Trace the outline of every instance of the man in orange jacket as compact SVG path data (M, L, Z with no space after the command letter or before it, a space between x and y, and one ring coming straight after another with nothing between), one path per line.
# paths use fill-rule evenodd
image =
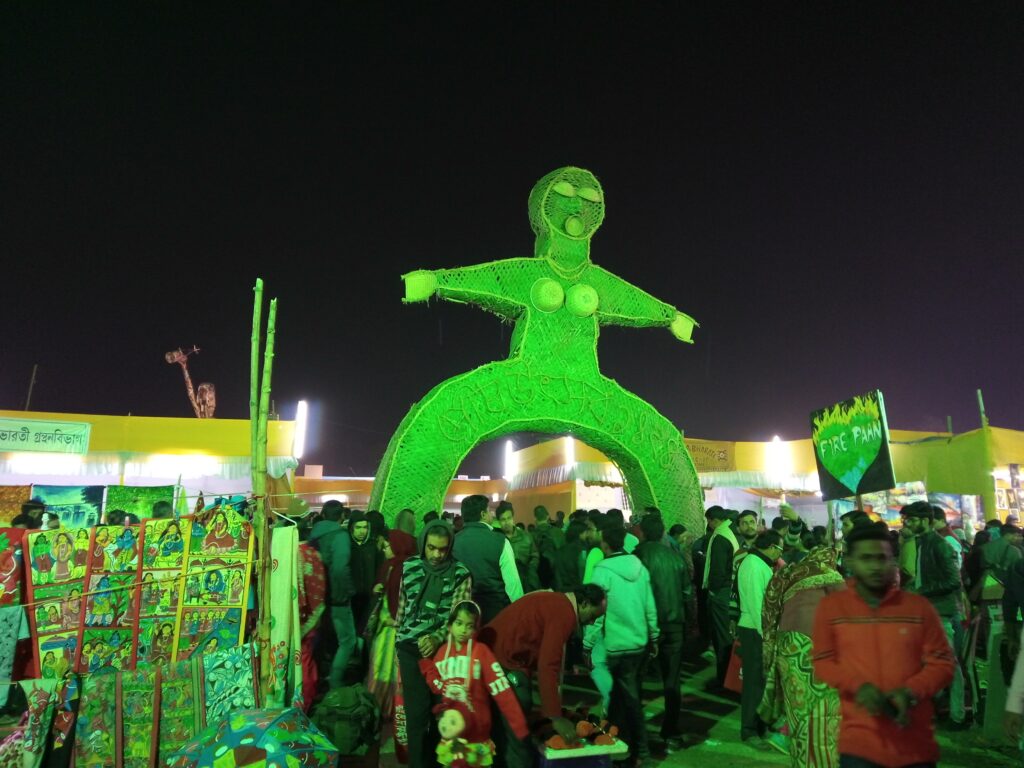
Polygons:
M896 582L896 565L888 533L873 524L853 530L847 541L847 563L853 575L848 589L825 596L816 610L813 637L813 660L816 676L839 691L842 711L839 746L841 768L922 768L936 765L940 754L932 729L933 708L932 697L951 682L955 661L940 619L928 599L901 590Z

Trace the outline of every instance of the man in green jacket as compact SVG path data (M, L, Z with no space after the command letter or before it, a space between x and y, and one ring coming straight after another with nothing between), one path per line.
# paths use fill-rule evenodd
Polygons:
M539 564L539 579L542 587L549 588L553 587L555 552L564 545L564 532L551 524L548 511L543 505L539 505L534 508L535 526L532 536L540 557Z
M534 591L540 588L538 573L539 559L539 553L532 537L516 525L513 505L508 501L502 501L497 505L496 514L501 531L510 543L524 592Z

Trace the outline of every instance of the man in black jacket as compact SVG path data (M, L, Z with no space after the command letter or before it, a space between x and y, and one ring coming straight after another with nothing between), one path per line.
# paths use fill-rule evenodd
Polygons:
M685 608L692 595L692 585L685 561L661 541L665 530L660 514L648 513L639 524L645 540L633 551L649 572L660 630L657 659L663 681L665 705L661 734L670 752L682 748L682 734L679 721L681 704L680 685L681 663L685 624L687 619Z
M372 592L377 575L384 558L378 544L378 537L383 531L374 531L373 526L365 511L355 509L350 512L348 530L352 545L351 564L351 572L353 589L352 610L357 632L362 633L365 628L373 596Z
M932 528L933 508L928 502L919 501L903 507L901 511L906 526L916 545L916 560L914 578L905 588L928 599L939 614L951 646L956 652L958 662L954 669L954 676L950 691L950 716L953 730L969 726L965 719L964 678L959 663L959 652L957 648L955 627L962 621L961 593L962 587L955 552L948 542Z
M480 495L471 495L461 501L461 513L464 524L462 530L456 533L453 546L454 557L465 565L473 576L473 599L481 608L481 624L487 624L505 607L523 595L523 589L511 544L505 536L491 527L491 516L488 509L488 497Z
M729 606L733 580L733 557L739 547L736 535L732 530L729 511L717 505L707 509L706 515L709 534L703 574L703 583L713 647L716 658L716 681L718 688L723 685L729 664L734 638L730 623Z

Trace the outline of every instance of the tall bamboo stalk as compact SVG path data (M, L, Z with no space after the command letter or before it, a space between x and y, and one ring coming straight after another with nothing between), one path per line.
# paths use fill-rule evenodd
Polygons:
M254 287L254 300L251 343L250 368L250 428L251 438L250 443L251 477L255 478L257 471L258 416L259 370L259 350L261 338L261 327L263 283L262 278L257 278Z
M270 300L267 327L267 334L260 390L257 443L257 473L253 478L254 494L256 498L256 513L254 517L254 526L260 547L259 569L260 611L257 627L257 637L260 650L260 691L262 700L266 701L273 664L270 643L270 611L271 545L270 515L267 508L266 487L267 461L267 430L276 329L277 298Z

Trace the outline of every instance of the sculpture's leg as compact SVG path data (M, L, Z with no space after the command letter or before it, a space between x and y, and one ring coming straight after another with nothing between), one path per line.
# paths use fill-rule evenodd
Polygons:
M626 414L624 427L616 426L610 436L623 443L630 456L635 457L635 469L618 459L610 452L597 445L590 443L615 461L624 477L632 506L639 511L646 506L655 506L661 510L667 528L676 523L683 523L689 530L704 531L704 499L698 476L680 430L651 405L637 396L625 390L612 380L605 379L609 388L609 406L613 412Z
M698 480L679 431L647 403L622 389L614 381L596 375L576 378L558 371L545 370L522 360L509 360L489 364L441 383L411 409L392 438L377 473L369 505L390 520L405 506L420 515L430 510L441 511L446 490L464 457L479 443L519 431L574 435L613 460L624 476L634 508L659 505L668 524L679 522L699 528L704 509Z

